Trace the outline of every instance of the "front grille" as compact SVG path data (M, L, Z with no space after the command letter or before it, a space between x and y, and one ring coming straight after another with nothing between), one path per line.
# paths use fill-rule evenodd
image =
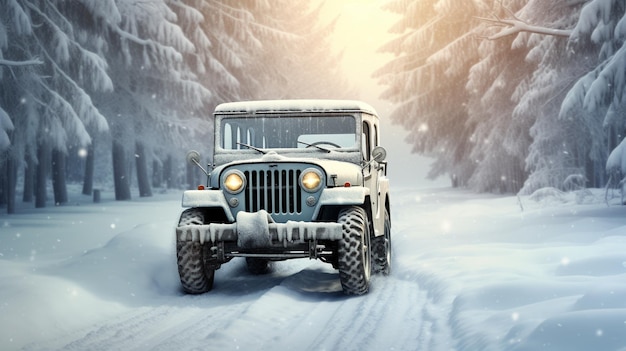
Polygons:
M245 199L245 211L250 212L255 212L262 210L275 214L300 214L302 211L302 192L299 183L299 177L302 170L293 169L289 170L257 170L243 171L248 183L244 193Z

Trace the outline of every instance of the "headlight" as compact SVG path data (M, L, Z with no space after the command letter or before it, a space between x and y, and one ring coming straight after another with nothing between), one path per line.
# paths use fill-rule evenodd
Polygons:
M322 185L322 176L321 172L316 169L310 168L304 171L301 175L300 180L301 185L305 191L314 192L318 190Z
M228 192L232 194L236 194L242 191L245 186L245 179L244 174L237 170L233 170L226 174L223 179L223 183L225 188Z

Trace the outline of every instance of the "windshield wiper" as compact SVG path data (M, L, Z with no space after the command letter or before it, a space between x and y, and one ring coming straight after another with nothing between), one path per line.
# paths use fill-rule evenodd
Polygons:
M320 150L324 151L328 153L333 152L330 149L324 148L318 145L307 143L302 141L298 141L298 143L303 144L309 147L314 147Z
M256 147L251 145L239 142L238 142L235 144L254 150L263 154L267 154L268 151Z

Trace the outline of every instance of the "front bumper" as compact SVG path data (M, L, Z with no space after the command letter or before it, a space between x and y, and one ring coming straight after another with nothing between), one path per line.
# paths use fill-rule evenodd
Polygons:
M284 223L275 223L266 211L262 210L254 213L238 212L236 223L215 223L200 225L192 225L180 226L176 228L177 241L190 241L202 243L236 242L238 247L244 249L258 249L282 246L286 247L291 245L320 240L336 241L342 239L342 224L330 222L304 222L288 221Z

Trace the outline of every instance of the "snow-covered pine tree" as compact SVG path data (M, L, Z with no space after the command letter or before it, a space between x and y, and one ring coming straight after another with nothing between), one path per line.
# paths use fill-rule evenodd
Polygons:
M201 119L194 112L201 109L205 100L211 97L211 92L197 81L197 77L186 65L184 58L195 51L195 47L177 23L188 19L179 17L164 1L151 1L117 0L112 6L98 7L98 0L83 0L99 10L95 15L94 23L106 38L107 45L106 56L111 68L110 73L115 86L113 92L98 94L95 98L98 106L107 117L111 127L113 166L116 200L130 199L130 173L128 169L131 155L135 155L136 164L142 169L154 150L173 152L185 144L194 120ZM151 193L147 172L137 172L141 180L140 195L145 196Z
M211 111L215 105L221 102L241 99L240 93L242 89L242 76L241 71L245 66L245 60L250 57L254 50L259 50L258 42L250 31L249 25L253 18L249 11L243 7L246 2L214 0L186 0L182 1L169 1L170 6L181 19L178 23L187 37L191 40L195 47L194 51L186 54L185 60L190 71L198 77L198 81L210 90L211 96L205 98L203 102L206 105L203 112Z
M197 102L195 108L186 113L189 117L183 122L190 126L187 130L189 135L178 144L185 145L191 140L198 141L194 148L202 144L206 149L200 150L203 154L211 155L213 130L211 110L220 102L240 100L254 95L246 92L259 85L254 75L245 73L249 68L259 64L259 60L254 59L263 51L250 27L255 20L247 7L249 2L214 0L186 0L182 1L167 1L179 18L178 23L185 34L195 46L195 51L185 54L185 71L195 76L195 80L204 86L210 93ZM181 159L177 154L174 158L165 151L164 154L168 156L162 160L155 157L155 170L169 172L173 164L172 159ZM197 167L187 167L187 185L192 188L198 181L199 176ZM162 181L170 176L156 175Z
M462 4L431 0L391 2L388 8L407 15L396 27L400 36L384 48L397 54L397 58L379 71L381 83L389 85L384 97L401 104L394 115L405 127L413 132L410 137L415 151L436 157L431 174L451 173L459 183L483 191L515 191L520 188L528 171L531 175L525 182L524 192L544 186L560 186L571 174L580 174L597 185L602 178L599 165L606 159L607 143L614 146L624 131L624 122L618 111L624 111L623 86L624 76L623 39L626 26L623 19L625 3L613 0L571 1L560 3L522 0L473 2L472 6L453 18L462 20L464 14L486 17L485 13L496 13L492 22L506 27L493 31L486 30L487 23L463 27L458 25L455 31L440 27L450 8L463 9ZM468 33L489 38L496 42L483 42L478 49L466 44L455 47ZM449 83L456 77L455 83L466 82L466 92L460 93ZM559 37L566 37L571 32L573 41L569 44ZM455 53L457 60L465 60L465 65L452 60L450 53ZM594 50L598 52L599 60L589 59ZM469 63L472 71L462 72ZM579 20L577 15L586 3Z
M391 30L398 34L397 38L380 49L395 54L396 58L376 72L379 82L387 87L382 97L399 105L390 117L411 132L407 141L412 144L414 152L431 156L436 159L429 175L435 177L446 173L450 175L455 186L466 185L477 165L470 157L472 146L470 139L474 126L468 124L467 105L468 94L465 88L470 67L477 61L479 41L470 33L474 22L473 16L479 15L486 7L482 1L464 2L445 0L390 1L384 8L404 16Z
M553 158L552 149L541 148L559 138L542 137L557 133L558 126L547 126L548 121L556 119L556 113L565 93L573 78L568 69L568 56L564 54L567 42L565 32L574 26L580 6L569 4L532 0L506 4L494 2L494 10L501 9L494 17L497 24L506 24L508 20L518 22L523 30L508 27L478 28L477 32L483 32L491 39L481 44L482 61L473 67L468 86L473 97L470 101L470 119L479 119L473 139L477 142L475 159L481 159L480 164L471 181L472 188L481 191L493 191L516 192L524 185L536 184L536 177L559 173L542 167L540 172L534 172L540 166L555 164L553 160L546 163L544 157ZM545 25L546 30L538 30L534 23ZM480 86L486 82L492 82L487 90ZM526 171L532 172L530 181L526 181ZM536 152L528 157L529 147ZM547 35L546 32L556 32L560 35ZM530 32L525 28L532 28L538 32Z
M341 71L341 54L335 53L331 46L330 39L335 27L335 20L326 23L321 20L320 15L324 2L318 3L316 8L312 6L316 1L295 1L283 0L278 3L274 1L271 7L259 7L254 14L263 28L272 28L276 30L259 32L257 36L265 48L258 59L265 64L258 67L258 74L264 88L257 92L257 98L279 99L290 98L329 98L354 97L353 92L350 88Z
M595 54L596 60L593 65L581 65L581 76L568 93L561 108L559 116L561 120L568 120L575 124L589 144L584 157L585 162L578 165L585 168L585 173L593 186L601 186L606 179L604 166L609 154L620 142L626 133L626 69L626 2L619 0L591 0L584 6L571 36L571 49L574 55L579 58Z
M470 138L471 146L471 160L477 165L467 185L478 191L503 192L518 191L524 178L523 166L525 150L522 145L527 145L528 131L524 129L525 120L511 118L516 105L514 94L528 84L528 75L533 66L524 60L529 49L514 46L515 36L506 36L496 40L481 40L479 47L479 58L471 68L466 87L469 96L468 103L468 125L473 126L473 133ZM518 10L523 4L519 1L510 1L506 4L492 2L482 10L486 13L492 12L495 16L503 16L509 11ZM486 28L488 24L478 21L472 33L478 38L487 35L498 35L498 29Z
M68 142L86 146L92 141L86 127L91 127L98 130L106 130L108 126L105 119L94 106L86 89L99 90L111 89L111 81L106 73L106 62L97 53L84 48L83 41L94 41L89 33L75 31L65 11L69 3L47 0L16 0L5 3L0 10L0 22L3 26L0 42L1 58L4 62L2 84L5 88L0 104L12 120L14 128L11 150L11 157L20 163L31 165L37 163L41 172L47 173L47 166L44 160L39 160L36 154L44 154L43 150L51 148L59 152L58 157L66 157ZM45 206L46 178L45 174L39 176L37 206ZM65 194L56 192L58 202L62 202ZM38 152L33 149L34 144L43 151Z
M606 186L607 200L608 202L608 190L611 188L619 188L621 195L621 202L625 205L624 199L626 196L626 137L611 152L607 160L606 167L606 171L609 176L609 179Z

